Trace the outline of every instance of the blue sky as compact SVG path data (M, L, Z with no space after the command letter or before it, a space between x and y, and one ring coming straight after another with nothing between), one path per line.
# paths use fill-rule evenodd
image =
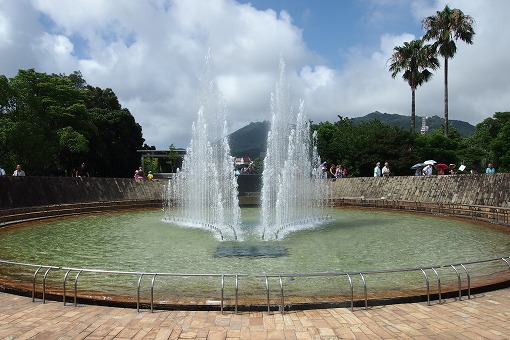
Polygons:
M241 0L240 3L249 4L260 10L273 10L277 12L286 11L291 15L294 24L302 30L303 39L311 50L317 51L325 58L324 62L333 67L341 67L346 60L349 49L356 47L368 54L379 46L381 33L391 33L397 35L403 32L411 33L417 36L423 34L420 20L414 20L411 10L412 1L389 1L347 0L269 0Z
M227 123L231 132L255 121L270 120L270 98L275 89L280 56L285 60L291 92L291 104L296 108L302 98L308 118L315 122L336 121L338 115L351 118L365 115L374 111L410 115L411 93L408 85L400 78L391 79L387 62L395 47L422 36L421 20L448 5L459 8L476 20L474 45L457 42L457 55L449 63L449 118L463 120L475 125L497 112L510 110L510 86L509 78L510 40L506 36L510 0L260 0L72 0L0 0L0 73L13 78L19 69L35 68L39 72L68 74L79 70L90 85L114 89L123 107L128 108L142 128L146 143L166 150L171 143L178 147L188 147L191 135L191 127L198 113L197 95L199 78L206 54L210 48L216 82L228 105ZM417 116L443 116L443 68L435 72L433 79L418 89L416 95Z

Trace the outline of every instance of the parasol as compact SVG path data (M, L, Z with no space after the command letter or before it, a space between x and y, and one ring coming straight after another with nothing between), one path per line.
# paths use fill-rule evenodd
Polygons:
M426 166L426 164L424 163L418 163L414 165L411 167L411 169L415 169Z
M434 166L436 170L444 170L448 168L449 166L446 164L439 163L441 164L437 164Z
M424 162L424 164L429 165L429 164L432 165L436 164L437 162L433 160L428 160Z

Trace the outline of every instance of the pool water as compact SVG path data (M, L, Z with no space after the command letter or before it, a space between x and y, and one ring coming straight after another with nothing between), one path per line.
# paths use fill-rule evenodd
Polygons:
M13 261L66 267L128 271L169 273L236 274L323 273L361 271L418 267L470 261L507 255L510 251L509 229L467 221L420 215L369 210L332 209L329 213L333 219L319 227L292 232L288 230L282 239L275 241L260 240L259 219L259 208L244 208L242 229L244 237L243 242L221 241L209 230L182 227L163 221L164 213L158 210L102 214L40 222L0 230L0 259ZM160 278L160 284L175 292L197 296L211 284L210 280L168 279ZM289 289L306 295L313 289L325 294L331 294L339 283L321 279L312 280L288 280ZM103 291L114 292L124 289L132 291L134 279L107 279L102 276L91 275L94 279L80 279L85 284L97 281ZM416 279L416 274L410 274L408 278L400 276L378 281L375 285L406 286ZM253 279L253 291L264 285L262 279Z

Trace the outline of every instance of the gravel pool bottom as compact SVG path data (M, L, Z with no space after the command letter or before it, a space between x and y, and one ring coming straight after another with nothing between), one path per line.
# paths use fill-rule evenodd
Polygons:
M244 237L242 242L220 241L208 230L185 228L163 221L163 212L158 210L101 214L39 222L0 230L0 259L21 262L66 267L123 271L190 274L249 274L248 278L240 277L240 292L265 296L265 279L255 275L274 274L323 273L414 268L435 265L470 261L508 255L510 248L510 238L508 229L488 224L423 215L367 210L331 209L332 220L318 227L291 232L278 241L262 241L258 230L260 209L244 207L242 229ZM164 295L168 292L184 297L218 297L219 279L206 277L161 277L155 283L159 294ZM347 291L349 287L345 278L318 277L304 278L290 277L285 279L286 292L299 296L336 294L340 290ZM99 290L107 294L132 294L136 289L138 276L120 276L100 274L81 274L79 288L90 290ZM410 289L424 286L423 275L417 271L386 276L367 281L371 288L387 290ZM486 275L506 268L481 265L474 268L475 275ZM56 285L61 284L63 274L50 273L48 281ZM453 271L440 274L447 280L457 279ZM13 275L12 269L0 264L0 272ZM233 286L232 279L227 279L226 288ZM143 280L150 283L151 276L147 276Z

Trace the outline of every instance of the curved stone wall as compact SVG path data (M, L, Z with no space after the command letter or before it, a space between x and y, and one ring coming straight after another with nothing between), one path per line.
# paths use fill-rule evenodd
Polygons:
M510 174L489 174L418 177L413 176L383 177L376 178L370 177L344 178L331 182L333 193L333 198L355 198L378 199L440 203L446 203L489 206L498 207L510 207ZM41 206L55 204L71 204L91 202L162 200L164 191L164 186L168 180L159 180L138 182L131 178L57 177L22 177L2 176L0 180L0 210L7 209ZM258 198L256 193L250 193L251 198ZM240 182L240 192L244 185Z
M426 176L376 177L343 178L332 182L333 198L354 198L381 199L438 203L446 203L500 207L510 207L510 173L493 174Z
M0 181L0 209L9 209L50 205L94 202L158 200L162 201L165 181L145 181L139 182L129 178L105 178L83 177L33 177L29 176L23 177L1 176Z

